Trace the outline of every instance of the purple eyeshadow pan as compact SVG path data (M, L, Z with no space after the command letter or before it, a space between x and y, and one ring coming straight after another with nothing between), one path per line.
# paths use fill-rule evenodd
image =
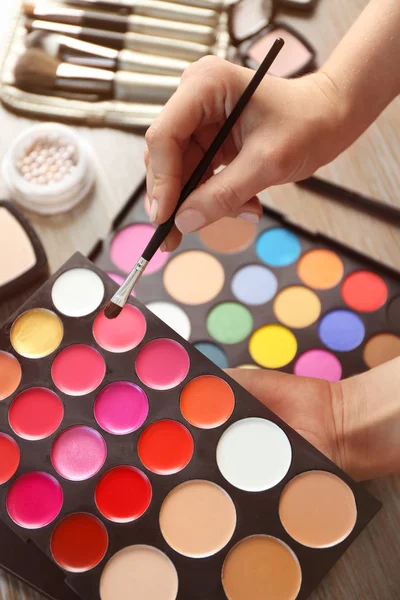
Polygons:
M340 309L341 310L334 310L324 316L321 321L319 327L319 336L321 340L326 346L332 350L345 352L353 350L361 344L365 336L365 327L363 322L359 316L352 311Z

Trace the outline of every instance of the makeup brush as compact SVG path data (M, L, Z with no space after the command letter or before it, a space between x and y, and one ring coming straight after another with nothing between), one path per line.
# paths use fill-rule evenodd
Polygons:
M100 5L93 7L104 11L97 10L93 11L90 7L84 9L72 8L65 6L57 6L43 2L26 2L23 7L24 13L31 18L87 26L99 27L104 29L127 30L122 28L127 27L130 22L130 16L106 11ZM213 27L217 25L219 16L215 10L188 6L163 0L137 0L129 6L130 15L138 15L155 18L209 26Z
M212 48L209 46L189 41L134 33L124 33L112 31L100 30L71 25L28 19L25 23L25 26L28 31L44 31L57 33L104 46L121 50L128 49L146 53L182 59L192 62L208 54L212 54Z
M134 4L134 0L127 2L123 0L118 1L110 0L68 0L68 4L71 4L105 10L112 10L127 13L132 12L132 5ZM223 8L224 0L179 0L179 4L186 6L201 7L219 11Z
M75 39L67 36L37 31L27 35L26 46L30 48L40 48L54 58L73 64L116 71L121 70L152 74L180 76L191 63L183 60L127 50L120 51Z
M378 218L389 222L393 224L400 225L400 209L394 206L376 200L346 188L337 185L314 176L298 182L297 185L326 196L337 202L342 204L369 214Z
M43 88L49 89L97 93L102 96L128 102L135 102L162 103L167 101L179 85L180 79L176 77L119 71L115 72L76 65L61 62L38 49L29 49L17 61L14 72L16 85L22 89Z
M41 20L64 24L103 29L123 33L136 33L185 40L203 44L211 44L215 42L216 36L216 29L209 26L177 21L177 20L158 19L151 17L139 15L131 15L127 16L104 12L90 11L65 7L59 8L40 10L29 4L25 6L25 14L30 18L37 18ZM161 0L161 4L170 5L165 0Z
M220 148L227 138L274 61L284 45L284 41L278 37L244 91L196 168L183 188L174 212L166 222L158 226L148 245L128 276L109 302L105 308L105 314L107 318L112 319L118 316L126 304L135 285L143 274L149 262L169 234L174 225L177 212L187 198L196 188L203 178Z

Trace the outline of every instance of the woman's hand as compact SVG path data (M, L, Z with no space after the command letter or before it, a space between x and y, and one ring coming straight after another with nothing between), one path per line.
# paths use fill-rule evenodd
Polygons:
M163 249L172 250L180 243L181 233L189 233L225 216L237 216L256 222L262 210L254 196L267 187L304 178L334 158L356 140L400 91L400 71L398 67L400 56L400 2L396 0L372 0L320 71L299 79L288 80L267 76L259 87L214 163L213 169L226 165L216 176L211 169L203 184L191 194L179 211L176 221L177 228L173 229ZM151 220L157 224L164 222L174 210L182 187L252 77L252 71L214 57L205 57L188 68L178 89L148 132L146 138L148 147L145 154L148 189L151 205Z
M227 373L345 471L356 479L369 479L400 472L400 357L361 375L353 377L338 383L329 383L322 380L299 377L278 372L261 370L229 369Z
M217 156L205 182L190 195L179 212L176 221L177 228L171 232L164 249L171 251L180 243L181 233L191 233L225 216L237 216L257 222L261 214L261 207L254 195L269 186L296 180L309 176L319 167L334 158L341 149L340 137L341 105L335 98L335 89L327 78L320 74L314 74L297 80L288 80L267 76L259 87L232 133ZM152 222L159 224L168 219L175 207L183 185L190 175L254 74L251 70L237 66L216 57L206 57L190 66L184 73L180 86L146 134L147 148L145 155L148 191ZM214 176L213 171L222 165L227 167Z

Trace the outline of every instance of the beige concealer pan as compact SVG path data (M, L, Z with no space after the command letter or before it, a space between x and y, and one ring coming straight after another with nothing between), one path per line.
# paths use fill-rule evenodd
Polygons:
M357 518L357 508L353 492L342 479L331 473L320 471L309 471L301 474L290 481L285 487L280 498L279 513L282 524L290 536L301 544L310 548L328 548L339 544L349 536L355 525Z

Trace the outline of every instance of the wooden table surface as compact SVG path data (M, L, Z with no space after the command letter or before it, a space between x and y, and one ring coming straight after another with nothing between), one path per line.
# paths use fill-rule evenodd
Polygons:
M92 130L82 127L78 131L90 141L96 152L99 173L96 194L91 202L62 218L31 218L45 246L52 270L56 269L77 249L86 254L98 239L106 234L113 218L144 174L142 155L144 146L143 138L129 133L107 129ZM398 600L400 594L400 476L375 481L368 486L384 504L383 510L331 572L324 582L312 596L312 600ZM394 227L291 186L282 186L263 194L265 202L287 213L297 222L320 230L393 267L400 268L400 231ZM356 144L333 163L321 170L321 175L389 203L400 205L400 97L390 106ZM281 13L280 18L298 28L317 48L320 63L322 63L366 4L367 0L321 0L313 17L305 17L295 13ZM12 139L32 122L12 115L0 107L0 161ZM0 600L38 600L42 597L0 570ZM13 0L2 0L2 19L0 25L0 36L7 28L7 11L11 12ZM13 299L12 303L0 305L0 321L17 305L21 299ZM0 191L5 198L4 184L0 180Z

